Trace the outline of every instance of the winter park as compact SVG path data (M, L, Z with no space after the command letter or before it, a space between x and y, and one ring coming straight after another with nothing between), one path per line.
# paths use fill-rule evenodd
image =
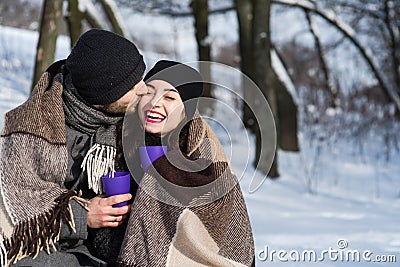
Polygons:
M74 44L83 33L93 28L104 29L125 37L136 45L146 65L145 75L158 62L165 59L180 62L197 69L206 83L198 107L200 114L209 125L222 146L229 166L239 182L254 242L254 266L399 266L400 256L400 2L395 0L188 0L181 1L68 0L3 0L0 5L0 129L6 125L5 114L27 101L35 84L52 63L68 57ZM7 254L17 260L24 252L24 245L12 255L9 250L14 244L40 239L45 252L58 238L41 239L28 229L32 224L23 224L19 218L4 216L15 211L8 199L4 165L0 165L0 238L1 266L7 266ZM230 232L218 256L194 266L247 266L239 259L249 245L237 237L248 232ZM7 234L26 227L30 236L20 241L5 241ZM190 229L203 238L218 239L213 231L203 236L206 226ZM246 225L233 207L230 226ZM164 263L156 266L193 266L179 264L168 255ZM38 120L36 115L25 113L23 121ZM3 139L10 135L3 130L0 151L6 151ZM38 195L36 188L29 188L29 194ZM14 155L19 164L29 164ZM22 147L23 155L33 149ZM238 254L237 258L229 259L229 253ZM34 167L27 167L27 173L35 172ZM178 237L173 235L169 237L174 243ZM204 256L213 249L206 247ZM214 143L210 150L217 154ZM229 261L221 263L224 255ZM66 215L64 223L72 218ZM44 177L49 175L45 166ZM192 240L187 239L184 248ZM209 217L216 216L211 210Z

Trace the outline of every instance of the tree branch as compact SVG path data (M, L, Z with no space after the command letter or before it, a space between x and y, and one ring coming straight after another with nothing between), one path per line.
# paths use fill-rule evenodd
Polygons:
M339 6L344 7L350 9L350 10L352 14L357 13L363 14L364 15L366 14L371 17L377 19L382 20L384 19L384 15L381 11L373 10L366 8L366 5L357 5L353 3L349 3L348 1L343 1L345 2L340 2Z
M106 29L106 25L103 22L102 16L101 15L98 11L97 9L92 2L93 1L86 1L82 2L81 0L80 4L80 8L82 8L81 12L82 12L84 17L91 27L95 28Z
M84 17L91 27L96 28L105 29L105 27L101 22L97 20L95 16L87 10L86 11L83 15L84 15Z
M314 38L314 42L317 50L319 59L321 64L322 71L324 75L324 86L326 89L331 95L331 101L330 106L335 108L336 104L337 90L334 89L330 81L329 70L325 60L323 51L316 26L312 21L311 16L309 11L304 10L309 27L310 31Z
M355 34L352 28L348 26L345 22L341 21L331 13L328 13L324 11L317 9L314 5L309 2L298 0L272 0L273 3L301 8L307 11L313 12L318 15L330 24L336 28L349 39L354 46L358 49L362 56L366 61L372 71L384 93L387 98L393 101L396 106L397 110L400 111L400 97L396 91L391 87L389 86L381 75L373 61L370 55L371 53L370 51L363 47L361 43L356 39Z
M175 12L163 10L164 11L152 11L148 9L143 9L137 8L135 10L141 13L149 14L153 14L164 15L174 17L183 17L192 16L193 14L193 12L192 11L184 12ZM236 9L236 6L229 6L231 7L227 7L213 10L209 10L209 15L219 14L237 10Z
M112 0L102 0L98 1L100 2L115 32L123 36L128 39L131 39L131 37L125 26L123 25L123 21L118 12L117 7L114 1Z

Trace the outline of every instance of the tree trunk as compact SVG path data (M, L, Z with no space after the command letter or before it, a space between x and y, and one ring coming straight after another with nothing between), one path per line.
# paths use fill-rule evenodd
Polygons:
M254 81L267 99L273 114L278 135L279 133L279 127L277 103L275 88L276 83L275 79L275 75L272 68L271 57L270 27L269 27L271 0L253 0L253 43ZM272 145L265 142L262 142L262 137L269 134L270 129L266 129L258 127L256 131L256 153L255 164L260 171L267 173L269 177L274 178L278 177L279 175L277 163L277 153L275 153L274 161L270 170L267 161L267 156L268 146Z
M274 71L274 83L273 87L276 88L277 106L278 119L279 123L278 144L279 148L285 151L299 151L298 139L297 135L298 131L297 114L297 107L291 95L288 91L286 87L279 78Z
M41 75L48 67L48 66L54 62L56 46L57 37L62 14L62 10L63 0L45 0L43 4L39 37L37 48L37 52L35 65L33 78L32 89L33 89L39 79Z
M68 3L68 15L66 18L70 37L71 43L71 48L72 48L78 39L82 32L82 22L84 15L79 9L79 1L77 0L69 0Z
M196 39L198 47L198 55L199 61L211 62L210 49L210 44L208 40L208 0L192 0L191 4L192 12L193 10L194 22ZM211 75L210 64L200 64L200 71L203 78L207 83L204 84L204 88L203 97L212 97L211 90Z
M241 60L240 63L241 71L251 79L255 78L254 77L252 55L252 4L251 0L235 0L236 10L238 22L239 30L239 34L240 56ZM243 114L242 115L243 122L246 128L250 129L255 133L255 118L250 106L254 106L254 95L252 90L246 90L246 88L250 88L249 81L245 78L242 85L243 89L243 96L244 100L242 110Z
M400 53L400 35L399 37L400 29L400 21L396 23L395 11L390 8L395 4L389 0L384 0L384 15L385 13L384 19L390 38L389 47L391 55L393 70L394 82L397 93L400 93L400 59L399 61Z

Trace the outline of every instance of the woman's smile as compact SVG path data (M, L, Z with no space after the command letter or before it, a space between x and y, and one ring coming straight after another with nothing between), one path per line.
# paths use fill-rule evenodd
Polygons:
M145 122L150 123L161 123L168 117L161 113L153 110L149 110L145 111Z

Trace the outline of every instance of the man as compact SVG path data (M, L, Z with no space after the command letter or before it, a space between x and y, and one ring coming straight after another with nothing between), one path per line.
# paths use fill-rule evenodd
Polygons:
M126 218L131 209L130 205L113 209L112 204L128 201L132 198L131 194L119 195L107 198L101 195L101 176L116 170L126 170L123 158L115 155L122 155L122 149L118 146L123 116L129 103L133 100L132 107L137 104L141 95L148 92L142 79L145 68L143 58L133 43L118 35L104 30L92 29L80 37L67 59L54 63L42 76L29 99L24 104L5 114L5 126L1 135L0 184L1 194L0 205L0 252L2 263L15 264L15 266L97 266L114 265L119 252L126 227Z

